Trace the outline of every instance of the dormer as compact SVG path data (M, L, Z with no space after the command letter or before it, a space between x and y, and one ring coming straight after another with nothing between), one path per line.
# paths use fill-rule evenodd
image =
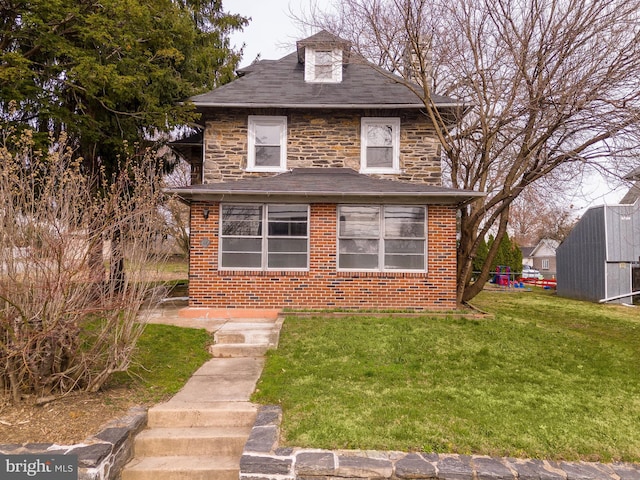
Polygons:
M304 65L304 78L306 83L341 83L343 68L348 64L350 53L351 43L333 35L325 31L322 31L317 34L304 40L297 42L298 62Z

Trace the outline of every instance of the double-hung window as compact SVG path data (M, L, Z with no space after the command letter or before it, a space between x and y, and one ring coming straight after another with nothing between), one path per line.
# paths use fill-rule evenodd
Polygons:
M315 49L308 47L305 50L305 81L312 83L340 83L342 80L342 50L338 49Z
M247 166L249 171L258 171L277 172L286 170L286 159L287 155L286 151L287 141L287 120L286 116L248 116L248 159Z
M400 143L400 118L394 117L366 117L361 119L361 172L366 173L399 173Z
M220 270L308 270L309 230L308 226L309 210L307 205L243 204L221 204Z
M344 205L339 207L338 244L338 268L342 270L405 271L426 271L426 206L397 206L393 205L379 206L357 205Z

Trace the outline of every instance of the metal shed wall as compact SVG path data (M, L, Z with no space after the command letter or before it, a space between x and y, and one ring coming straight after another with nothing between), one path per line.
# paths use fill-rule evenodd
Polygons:
M640 255L640 201L632 205L618 205L605 207L605 219L607 239L607 253L606 298L610 298L633 291L632 286L632 263L637 262ZM632 303L632 297L625 297L614 301L618 303Z
M606 262L606 269L607 270L606 277L607 282L606 291L606 296L603 298L612 298L632 291L631 280L632 280L631 271L631 264L627 262ZM631 296L612 300L613 303L631 303L632 299Z
M640 201L632 205L618 205L605 207L605 215L607 238L607 261L612 262L637 262L640 255Z
M606 294L605 270L606 258L606 240L604 207L596 207L588 210L561 244L556 251L557 271L557 292L559 296L595 301L602 299Z

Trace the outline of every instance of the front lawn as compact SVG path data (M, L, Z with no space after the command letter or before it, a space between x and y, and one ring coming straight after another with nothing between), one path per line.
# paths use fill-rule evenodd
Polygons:
M552 292L538 290L516 293L484 292L472 303L493 315L486 318L472 319L427 315L417 318L354 316L340 318L287 316L278 349L271 352L253 401L265 404L281 404L284 410L283 435L286 445L330 449L369 449L463 453L573 460L640 461L640 310L627 307L598 305L558 298Z

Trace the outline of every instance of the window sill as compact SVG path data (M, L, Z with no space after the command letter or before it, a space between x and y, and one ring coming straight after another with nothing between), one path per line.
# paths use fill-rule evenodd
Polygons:
M288 172L288 169L279 167L259 168L261 167L248 167L244 170L247 172L256 173L284 173Z
M424 277L428 275L428 270L412 271L385 271L349 270L339 270L336 272L338 277L375 277L398 278Z
M292 277L299 276L309 276L309 270L246 270L248 269L240 270L226 270L220 269L216 272L221 276L257 276L261 277L270 276L288 276Z
M364 174L383 174L396 175L401 174L404 172L402 170L396 169L360 169L359 173Z

